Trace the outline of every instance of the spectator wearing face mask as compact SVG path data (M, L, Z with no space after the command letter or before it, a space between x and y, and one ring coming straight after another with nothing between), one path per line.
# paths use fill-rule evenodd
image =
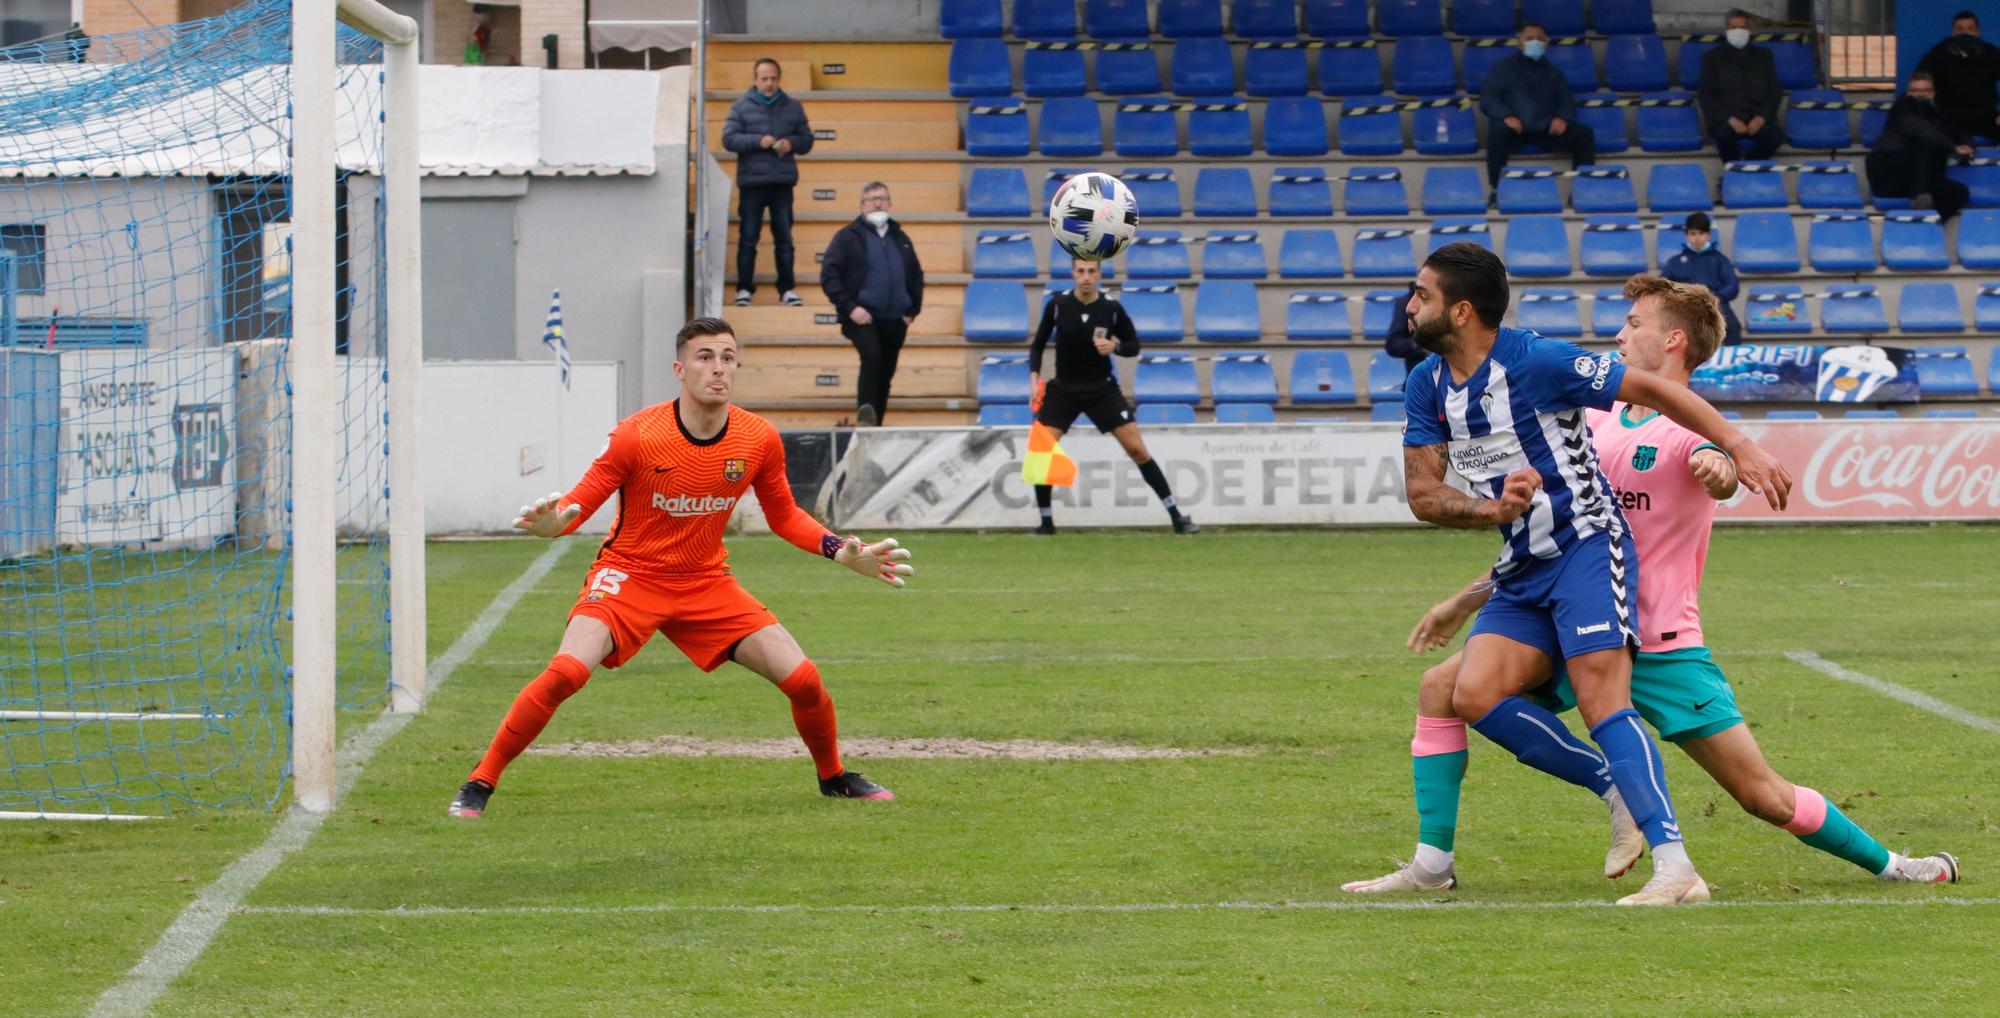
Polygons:
M1576 122L1576 104L1565 74L1546 60L1549 36L1543 27L1529 22L1520 31L1518 52L1496 63L1484 79L1479 108L1489 118L1487 164L1489 186L1496 188L1502 171L1513 154L1527 144L1568 152L1576 168L1595 164L1595 135L1587 125Z
M878 181L865 185L861 193L861 214L832 238L822 262L821 286L838 315L843 336L856 348L860 362L857 383L857 424L875 427L883 421L892 381L910 324L922 309L924 275L912 242L890 214L891 200L887 185Z
M2000 83L2000 49L1981 39L1978 17L1970 11L1961 11L1954 16L1951 34L1924 55L1916 68L1931 75L1935 83L1937 107L1945 121L1967 138L2000 139L2000 100L1996 100L1996 83Z
M1703 285L1718 298L1725 321L1725 346L1742 343L1743 330L1731 304L1741 291L1734 263L1714 246L1711 218L1705 213L1696 212L1688 216L1684 224L1685 240L1683 249L1662 265L1661 274L1671 281Z
M1726 20L1725 45L1709 49L1702 57L1697 97L1710 134L1724 163L1742 160L1764 160L1770 158L1783 140L1777 121L1782 95L1771 50L1750 44L1749 15L1733 10Z
M1883 131L1865 160L1871 192L1880 197L1908 197L1916 210L1934 209L1947 221L1969 202L1969 188L1945 175L1950 158L1970 159L1974 154L1966 134L1944 119L1936 104L1936 82L1930 73L1918 70L1911 75L1903 95L1892 104Z

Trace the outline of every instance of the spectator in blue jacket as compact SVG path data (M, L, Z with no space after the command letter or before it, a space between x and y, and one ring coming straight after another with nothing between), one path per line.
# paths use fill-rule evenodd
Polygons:
M1725 323L1725 346L1742 343L1742 326L1731 305L1740 292L1737 271L1731 260L1714 247L1711 218L1705 213L1697 212L1688 216L1684 224L1685 238L1684 249L1663 263L1660 274L1672 281L1703 285L1720 300Z
M754 64L754 85L732 105L723 129L723 146L737 155L737 185L740 197L736 306L751 304L756 249L766 212L770 214L777 287L782 305L801 306L793 272L793 191L799 178L796 157L811 152L814 138L802 105L780 89L781 69L776 61L765 57Z
M1587 125L1577 122L1574 95L1563 72L1546 59L1550 37L1542 26L1530 23L1521 27L1519 51L1494 65L1483 81L1480 108L1489 120L1487 163L1489 186L1497 187L1502 170L1515 152L1527 144L1568 152L1576 168L1595 164L1594 132Z

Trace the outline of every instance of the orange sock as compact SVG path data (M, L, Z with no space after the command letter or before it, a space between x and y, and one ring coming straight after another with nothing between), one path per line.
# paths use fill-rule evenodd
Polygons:
M777 687L790 699L795 726L814 759L819 778L831 778L843 772L843 767L838 754L837 726L833 700L824 689L817 666L807 658Z
M543 730L560 704L584 686L591 671L581 660L566 654L558 654L552 660L548 668L523 688L514 701L480 763L471 775L470 779L496 786L502 772Z

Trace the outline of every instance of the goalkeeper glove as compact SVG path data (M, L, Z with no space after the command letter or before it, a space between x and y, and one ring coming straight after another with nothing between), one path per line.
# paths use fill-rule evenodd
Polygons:
M878 578L894 587L905 587L905 578L914 574L913 567L908 564L911 554L909 550L901 547L895 539L888 538L873 544L864 544L858 536L849 536L842 543L834 556L834 560L864 576Z
M582 514L582 506L574 504L558 508L564 493L554 492L529 505L523 505L512 525L516 529L526 531L541 538L554 538L559 536Z

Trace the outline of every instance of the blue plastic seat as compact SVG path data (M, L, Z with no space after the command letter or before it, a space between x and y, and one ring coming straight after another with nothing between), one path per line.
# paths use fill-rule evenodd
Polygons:
M947 73L950 94L955 97L1010 96L1014 91L1012 74L1006 42L997 38L961 38L951 44Z
M1594 292L1591 319L1591 331L1598 339L1608 339L1614 337L1623 329L1632 301L1623 295L1622 287L1600 288Z
M1202 396L1197 370L1197 363L1194 355L1179 353L1144 354L1138 359L1134 379L1134 394L1138 403L1193 404L1201 402Z
M1462 60L1462 75L1466 93L1477 96L1482 93L1484 84L1493 67L1517 52L1512 39L1467 39L1464 44Z
M977 399L982 406L990 404L1008 404L1026 406L1031 399L1031 387L1026 354L987 354L982 357L976 381Z
M1283 278L1332 278L1344 275L1340 246L1336 232L1331 229L1292 229L1284 231L1279 256L1279 275Z
M1273 168L1267 199L1269 214L1274 217L1297 216L1332 216L1334 207L1330 185L1323 168L1290 166Z
M1749 288L1744 320L1745 332L1751 335L1774 334L1784 335L1809 333L1814 329L1807 299L1797 287L1786 285L1756 285Z
M1742 273L1797 273L1801 267L1798 243L1791 216L1782 212L1757 212L1745 214L1738 219L1733 258Z
M1258 233L1254 231L1209 231L1203 244L1202 275L1206 278L1261 279L1269 275L1265 251Z
M1204 342L1253 342L1261 337L1261 321L1256 284L1243 280L1204 280L1197 288L1195 303L1195 331L1197 339Z
M1430 215L1463 214L1484 214L1487 208L1484 183L1479 168L1467 166L1431 166L1425 172L1420 198L1423 211Z
M1960 216L1957 231L1957 253L1959 264L1968 269L1983 270L2000 269L2000 210L1967 210Z
M1781 409L1769 411L1765 416L1765 420L1819 420L1824 418L1818 410L1804 409Z
M1021 217L1034 215L1023 171L1016 167L976 167L971 170L966 193L966 211L969 216L1004 217Z
M1580 170L1572 183L1570 203L1573 210L1582 213L1637 213L1638 205L1629 171L1622 165L1598 165Z
M1848 114L1843 93L1831 90L1808 89L1790 94L1785 113L1785 131L1788 145L1800 149L1841 149L1852 144Z
M1614 92L1600 91L1576 96L1578 122L1590 127L1594 135L1594 150L1600 154L1622 153L1630 148L1625 109L1617 104L1622 101Z
M1439 0L1378 0L1377 13L1380 30L1383 34L1400 38L1412 36L1433 36L1443 34L1442 15Z
M1126 271L1133 280L1148 279L1187 280L1193 276L1188 248L1178 230L1140 230L1127 250Z
M1753 36L1758 44L1766 46L1772 52L1780 88L1788 92L1795 92L1815 88L1819 83L1815 52L1807 37L1800 32Z
M1548 337L1563 338L1581 338L1583 331L1580 310L1580 300L1575 292L1567 289L1548 289L1528 288L1518 299L1516 326Z
M1882 266L1888 270L1898 272L1922 272L1943 271L1951 266L1946 249L1944 226L1934 212L1889 213L1882 226Z
M1029 134L1026 110L1020 97L1007 97L976 101L969 105L965 131L967 153L974 156L1008 158L1025 157L1029 152Z
M1862 148L1873 148L1886 125L1888 112L1893 103L1886 100L1853 103L1862 110L1859 123L1859 140Z
M1712 193L1702 167L1694 163L1661 163L1651 168L1647 190L1647 206L1654 213L1709 211L1713 209Z
M1503 169L1496 191L1497 210L1506 215L1558 212L1564 211L1558 185L1558 172L1554 167L1542 165L1517 165Z
M1572 272L1570 246L1563 218L1558 215L1518 216L1508 221L1504 257L1510 275L1525 277L1567 276Z
M978 425L984 427L1025 427L1032 423L1035 414L1027 404L1002 404L984 405L980 407L977 420Z
M1161 92L1163 88L1156 56L1148 42L1112 43L1119 48L1099 50L1096 60L1097 90L1107 96L1128 96L1147 95Z
M1732 209L1786 208L1791 203L1784 184L1784 174L1774 162L1745 162L1726 163L1722 177L1723 207Z
M1288 381L1290 400L1295 405L1343 405L1358 402L1351 362L1345 351L1301 350L1294 354Z
M1916 350L1915 363L1919 392L1922 397L1965 397L1978 395L1978 386L1972 363L1964 347L1934 347Z
M1095 157L1104 152L1104 140L1096 100L1085 97L1049 98L1043 102L1037 130L1037 148L1044 156L1064 156Z
M1231 0L1230 9L1231 28L1234 35L1249 39L1297 39L1299 35L1298 10L1297 0Z
M1614 35L1605 42L1605 78L1607 89L1617 92L1645 92L1666 90L1670 84L1664 44L1657 34Z
M1512 0L1454 0L1451 17L1453 31L1458 35L1470 38L1506 38L1514 36L1517 31L1516 3Z
M1029 304L1025 286L1016 282L975 279L966 284L962 316L962 328L967 340L978 342L1022 342L1029 338Z
M1183 341L1186 331L1182 302L1177 284L1125 285L1119 296L1120 303L1131 317L1136 331L1143 344L1173 343Z
M1579 36L1584 35L1586 31L1583 0L1522 0L1521 15L1523 23L1540 24L1552 38Z
M1347 39L1364 38L1372 34L1370 23L1370 5L1368 0L1305 0L1304 9L1307 34L1320 39Z
M1000 0L942 0L940 11L940 31L943 38L952 39L983 37L998 37L1002 34L1003 22Z
M1363 338L1373 340L1386 339L1391 323L1397 316L1407 316L1408 289L1370 290L1363 296L1362 319Z
M1860 208L1863 203L1859 180L1850 163L1843 161L1802 162L1798 178L1798 204L1807 209L1837 209Z
M1135 423L1148 426L1164 426L1193 424L1198 422L1194 406L1187 404L1152 403L1141 404L1136 408L1134 417Z
M1400 155L1404 151L1401 115L1395 108L1397 100L1390 96L1382 95L1369 97L1349 97L1343 100L1337 131L1340 152L1350 156L1373 155Z
M1264 120L1265 151L1270 155L1285 157L1318 157L1327 155L1330 150L1325 111L1321 100L1315 97L1300 96L1271 98L1266 105Z
M1428 232L1425 251L1426 257L1445 245L1456 242L1473 243L1493 251L1490 224L1482 217L1440 217L1434 220Z
M1289 340L1306 342L1321 341L1345 341L1353 338L1347 296L1339 291L1295 291L1289 296L1286 308L1286 335Z
M1400 358L1392 357L1384 350L1374 350L1370 357L1367 369L1368 396L1371 402L1388 402L1401 403L1407 374L1406 366ZM1400 405L1396 408L1399 416L1402 409Z
M1254 218L1257 214L1256 196L1249 168L1243 167L1207 167L1198 170L1193 195L1193 213L1198 217Z
M1448 99L1426 101L1411 115L1415 148L1422 155L1458 155L1476 152L1479 146L1476 118L1470 100L1461 96Z
M1700 150L1705 143L1693 94L1683 91L1663 91L1644 95L1638 108L1636 136L1644 152L1690 152Z
M1275 407L1271 404L1257 403L1218 403L1214 407L1214 422L1220 424L1245 423L1243 424L1274 423L1276 419Z
M1901 415L1894 410L1878 409L1848 409L1843 415L1844 419L1881 420L1891 420L1900 419Z
M1587 217L1579 243L1578 255L1582 270L1586 275L1611 277L1626 276L1646 271L1648 265L1646 253L1646 238L1638 217L1631 215L1594 215Z
M1826 296L1821 302L1821 323L1824 331L1831 334L1876 335L1890 330L1887 315L1876 287L1871 285L1830 285L1826 287Z
M1083 52L1072 44L1057 48L1030 42L1023 53L1022 76L1023 92L1030 97L1054 97L1083 96L1087 90L1085 66Z
M1074 0L1013 0L1013 34L1024 39L1048 39L1074 40L1077 35L1077 6Z
M1969 193L1969 206L1976 208L2000 207L2000 162L1993 161L1997 150L1986 149L1979 152L1983 165L1958 165L1955 160L1947 165L1947 177L1967 186Z
M1210 388L1212 398L1216 403L1261 404L1268 405L1277 403L1279 396L1277 380L1267 355L1262 353L1218 355L1212 359Z
M1306 53L1301 42L1295 39L1285 42L1261 40L1252 43L1245 54L1243 64L1245 92L1253 97L1304 96L1309 88Z
M1402 95L1441 96L1458 92L1456 64L1451 40L1443 36L1415 36L1401 39L1396 44L1391 64L1393 90Z
M1146 39L1152 34L1147 0L1086 0L1084 18L1086 31L1093 38L1099 40L1133 40Z
M1414 254L1412 231L1403 228L1387 229L1364 229L1356 231L1353 250L1352 269L1355 276L1365 278L1393 277L1407 279L1415 276L1418 267Z
M1693 89L1698 87L1701 65L1704 55L1723 41L1722 36L1718 34L1685 36L1678 50L1676 62L1676 76L1681 88Z
M1190 97L1219 97L1235 95L1235 66L1229 42L1219 37L1182 38L1174 44L1171 62L1171 81L1173 94Z
M1030 234L1012 230L981 230L977 236L973 251L972 274L977 278L1032 278L1039 274Z
M1406 216L1409 212L1407 197L1402 180L1401 170L1393 167L1373 168L1356 167L1349 169L1344 187L1343 204L1349 216L1369 215Z
M1377 402L1370 406L1368 420L1372 422L1404 422L1406 418L1405 406L1401 401Z
M1989 332L2000 331L2000 283L1984 283L1975 290L1974 313L1974 327L1981 332ZM1995 386L1995 391L2000 393L2000 386Z
M1601 86L1597 71L1595 53L1588 40L1580 38L1552 38L1547 55L1549 62L1564 74L1573 91L1578 93L1598 90Z
M1045 172L1042 199L1042 208L1046 209L1052 205L1054 197L1062 185L1073 176L1086 172L1085 168L1075 167L1051 167Z
M1600 34L1607 35L1652 34L1657 31L1651 0L1592 0L1590 14L1593 29Z
M1177 124L1172 101L1163 96L1130 96L1118 102L1114 113L1113 130L1115 150L1120 156L1135 157L1177 156L1180 151Z
M1654 230L1656 249L1655 268L1664 268L1666 262L1679 253L1685 245L1685 233L1681 222L1662 219ZM1724 238L1721 230L1717 229L1712 232L1712 243L1717 251L1724 248Z
M1979 415L1978 411L1973 408L1931 408L1925 409L1922 415L1924 419L1977 419ZM1989 390L2000 390L2000 378L1989 378ZM1996 363L2000 363L2000 358L1996 358Z
M1172 169L1167 167L1127 167L1119 177L1132 193L1143 222L1146 218L1174 218L1182 215L1179 188Z
M1220 37L1223 33L1221 0L1159 0L1157 13L1159 34L1177 40L1196 37Z
M1901 331L1909 333L1959 333L1965 330L1965 321L1961 312L1957 288L1953 284L1946 282L1909 282L1902 286L1898 304L1898 326Z
M1383 89L1383 71L1380 55L1372 40L1352 40L1353 45L1329 44L1320 50L1317 60L1320 91L1328 96L1378 95Z
M1193 155L1210 158L1231 158L1252 154L1251 119L1247 106L1239 98L1197 103L1188 118L1189 150Z

